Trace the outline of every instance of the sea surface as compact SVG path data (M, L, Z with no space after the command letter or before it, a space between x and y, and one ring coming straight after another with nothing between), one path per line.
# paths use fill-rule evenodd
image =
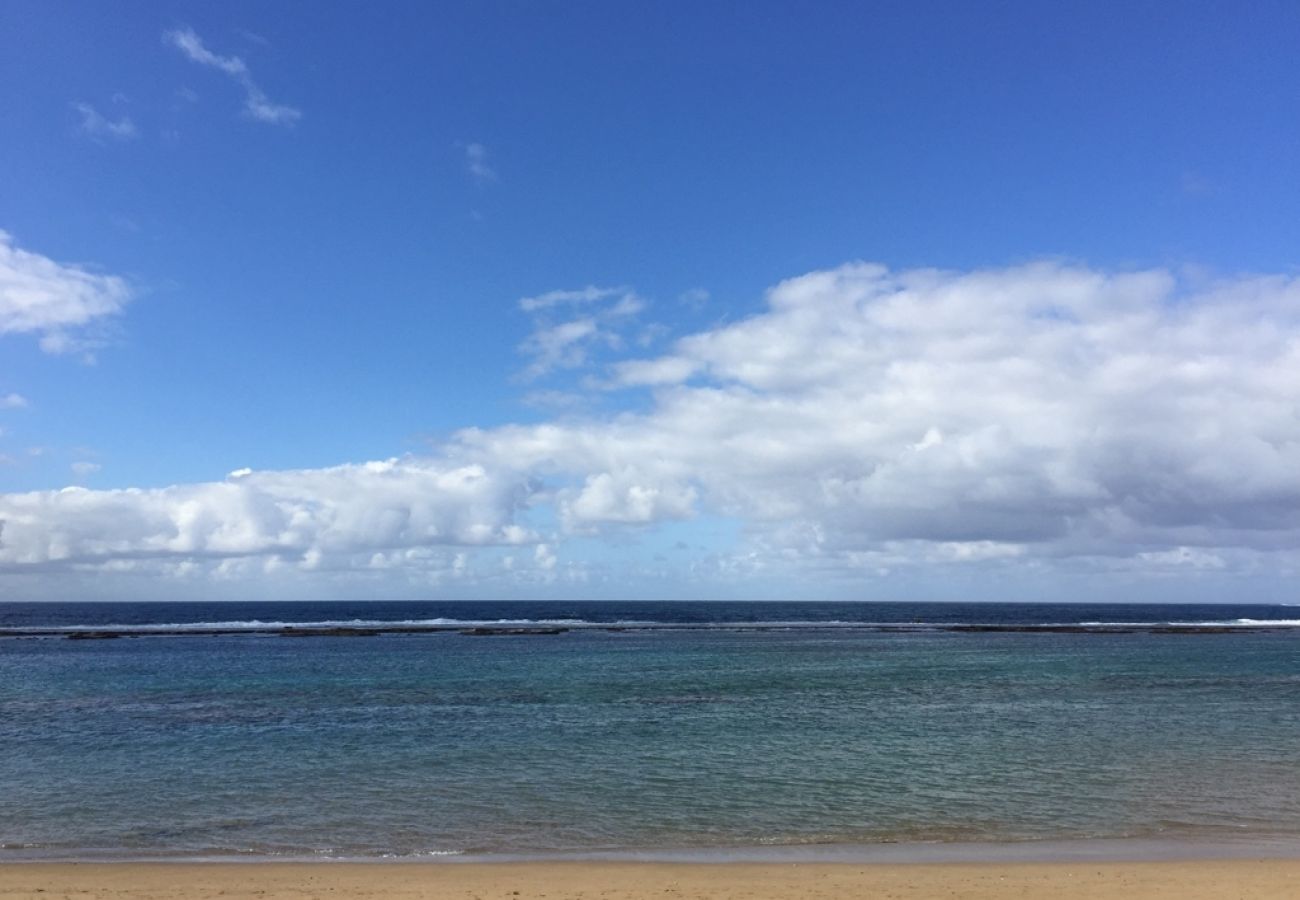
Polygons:
M42 604L0 603L0 707L0 859L206 857L472 858L484 854L588 854L929 842L1002 842L1113 839L1300 839L1300 607L1248 606L833 603L264 603ZM949 631L951 625L1079 626L1065 631ZM362 636L347 630L397 625L443 629ZM104 640L67 639L80 630L145 635ZM274 633L286 628L339 630L305 639Z

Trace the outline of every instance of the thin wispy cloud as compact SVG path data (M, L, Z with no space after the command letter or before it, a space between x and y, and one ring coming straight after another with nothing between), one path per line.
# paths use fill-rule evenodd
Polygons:
M138 137L138 131L133 121L128 116L122 116L116 119L110 119L99 112L89 103L78 101L70 105L80 116L79 129L82 133L96 140L128 141Z
M464 145L466 170L478 183L488 183L496 181L498 177L496 171L488 164L486 147L480 143L473 142Z
M607 288L589 286L576 290L557 290L518 300L519 308L533 317L534 329L520 346L520 351L532 359L524 373L525 380L533 380L558 369L573 369L587 364L594 350L599 348L618 349L624 346L623 329L645 306L645 301L634 292L624 287Z
M255 82L247 65L240 56L223 56L211 51L192 28L184 28L164 32L164 41L179 50L194 63L222 72L236 82L244 91L244 114L250 118L267 124L292 125L300 119L302 114L299 109L286 105L273 102Z
M710 293L707 289L696 287L683 292L678 297L678 302L694 311L698 311L704 308L708 303L711 297Z
M28 407L28 402L26 398L18 393L11 392L0 396L0 409L16 409Z
M165 34L165 39L196 63L214 68L234 77L244 77L248 75L248 68L241 58L233 56L223 57L207 49L197 34L191 28L170 31Z
M238 29L237 32L242 38L249 42L257 44L264 47L270 46L270 41L262 35L245 29Z
M621 296L632 296L632 292L626 287L603 288L591 285L580 289L556 290L533 296L519 299L518 305L521 310L530 313L565 305L582 305Z
M89 461L81 460L71 463L70 469L74 476L79 479L84 479L98 472L102 468L100 464Z

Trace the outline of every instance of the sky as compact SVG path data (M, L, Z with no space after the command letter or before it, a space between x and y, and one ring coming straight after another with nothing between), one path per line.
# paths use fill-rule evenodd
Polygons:
M1295 602L1300 551L1300 6L1284 2L469 3L106 3L10 0L0 5L0 600L242 599L949 600Z

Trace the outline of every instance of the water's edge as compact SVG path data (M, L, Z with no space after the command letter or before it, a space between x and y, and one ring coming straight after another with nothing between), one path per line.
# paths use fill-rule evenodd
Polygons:
M8 856L0 852L0 865L55 864L173 865L180 864L260 865L264 864L481 865L536 863L576 863L755 864L885 864L1130 862L1162 862L1245 859L1300 859L1300 835L1254 835L1240 838L1101 838L987 842L980 841L778 845L731 847L661 848L515 853L456 853L404 856L345 856L245 854L231 855L135 856L79 854L42 856Z

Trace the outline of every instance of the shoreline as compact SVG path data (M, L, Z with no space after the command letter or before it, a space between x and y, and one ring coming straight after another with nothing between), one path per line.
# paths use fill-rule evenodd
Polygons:
M606 862L495 863L472 866L273 863L254 867L212 863L152 864L35 863L30 865L0 865L0 896L8 900L43 900L51 896L189 900L252 897L268 900L335 897L371 900L390 898L461 898L465 900L587 898L606 900L679 900L692 897L716 900L809 900L837 897L888 897L894 900L929 900L942 897L987 900L1015 897L1050 897L1063 899L1132 898L1139 900L1210 900L1223 897L1269 899L1295 898L1300 881L1300 859L1251 859L1162 862L946 863L931 865L816 863L811 864Z
M1205 862L1257 859L1300 860L1300 834L1255 834L1236 837L1144 837L1041 839L1014 841L907 841L860 844L841 843L499 852L426 851L401 854L347 855L242 852L151 854L128 855L86 852L61 855L26 855L21 851L0 851L0 866L84 866L283 865L316 866L354 865L365 866L410 865L446 866L555 865L621 865L628 864L702 866L753 865L875 865L905 866L991 864L1025 865Z

